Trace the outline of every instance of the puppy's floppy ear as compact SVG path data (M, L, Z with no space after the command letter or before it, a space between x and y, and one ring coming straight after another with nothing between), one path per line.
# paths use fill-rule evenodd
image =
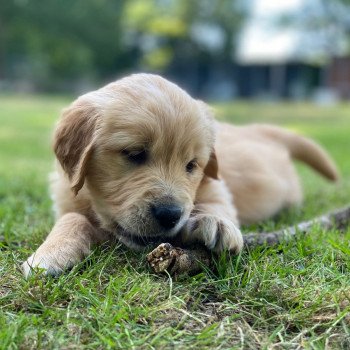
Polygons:
M213 143L215 142L214 119L214 115L212 110L205 102L198 100L197 101L199 106L202 112L205 116L209 122L211 133L211 142ZM208 162L204 170L205 175L214 179L218 179L218 164L216 155L214 150L213 148Z
M87 102L79 99L70 106L64 110L61 118L54 134L54 151L62 167L67 174L71 182L71 188L76 195L84 184L88 161L93 151L93 143L98 115L94 107Z
M208 162L204 170L204 173L205 175L214 179L218 179L218 164L216 155L214 149L211 154Z

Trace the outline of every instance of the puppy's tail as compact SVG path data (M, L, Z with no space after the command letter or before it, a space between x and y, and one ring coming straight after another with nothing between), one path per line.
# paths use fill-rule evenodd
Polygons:
M260 133L271 140L284 146L290 153L293 158L304 162L328 179L332 181L336 181L340 178L335 163L322 147L315 142L309 139L284 129L277 127L264 125L256 126Z

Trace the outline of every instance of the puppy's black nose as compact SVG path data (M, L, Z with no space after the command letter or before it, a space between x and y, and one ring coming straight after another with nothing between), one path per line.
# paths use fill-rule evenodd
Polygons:
M174 227L177 224L181 217L182 213L182 208L178 206L174 205L160 205L156 206L152 206L151 209L152 213L154 217L157 221L160 226L166 229L170 229Z

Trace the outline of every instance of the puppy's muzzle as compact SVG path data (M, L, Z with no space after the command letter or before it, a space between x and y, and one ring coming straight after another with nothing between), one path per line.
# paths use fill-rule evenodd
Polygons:
M180 206L172 204L164 204L160 205L152 205L151 207L151 211L153 216L157 222L163 229L168 230L174 228L179 221L183 213L183 209Z

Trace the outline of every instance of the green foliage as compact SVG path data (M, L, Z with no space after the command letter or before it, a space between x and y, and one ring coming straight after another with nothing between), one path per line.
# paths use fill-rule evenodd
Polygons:
M82 0L73 1L65 0L60 1L50 0L43 2L38 0L18 1L1 0L0 22L3 33L0 39L0 44L3 49L2 54L2 69L5 73L12 72L16 79L20 75L39 83L48 83L48 79L67 79L72 80L82 74L89 72L105 76L123 65L118 60L121 56L120 18L123 1L97 0L86 1ZM26 70L21 69L22 65Z
M142 53L142 61L146 66L157 69L162 69L175 61L179 64L179 60L188 64L193 60L201 61L213 56L220 60L230 60L231 54L234 48L234 38L243 18L243 8L239 6L237 1L235 2L224 0L219 1L201 0L188 1L184 0L175 1L143 0L131 0L126 2L123 25L126 31L139 40L134 40L134 45L138 46L143 39L152 39L154 47L145 48ZM215 49L215 53L202 41L193 36L193 29L198 25L201 32L201 26L209 26L220 31L222 44ZM208 33L202 32L203 41Z
M205 23L220 29L223 33L223 46L213 56L227 57L229 61L233 45L233 40L239 24L242 12L231 0L209 1L192 1L182 0L176 1L154 0L77 0L73 1L67 0L0 0L0 78L25 80L42 89L69 88L69 84L81 79L108 79L120 71L128 69L149 69L165 71L174 63L188 65L195 60L202 60L213 53L191 35L193 26Z
M296 241L270 248L262 247L243 252L239 257L221 256L216 260L216 270L208 270L193 277L184 276L177 280L151 274L145 264L145 255L129 251L121 247L100 247L80 265L58 278L46 278L37 274L25 281L19 269L20 263L37 248L52 227L51 203L47 189L47 175L51 168L53 155L50 149L50 133L60 109L70 101L64 98L38 98L3 96L0 100L0 304L0 349L243 349L279 348L292 349L300 347L308 349L349 348L350 344L350 278L349 274L350 262L349 250L350 230L344 233L333 231L324 232L315 227L308 237L299 237ZM249 229L271 229L296 222L349 203L350 191L350 159L347 152L350 148L349 104L326 108L302 104L297 105L287 104L275 105L238 102L216 106L219 118L239 124L260 121L281 124L313 137L327 147L338 163L344 180L337 185L331 185L304 166L299 167L306 195L302 209L283 213L280 217Z

